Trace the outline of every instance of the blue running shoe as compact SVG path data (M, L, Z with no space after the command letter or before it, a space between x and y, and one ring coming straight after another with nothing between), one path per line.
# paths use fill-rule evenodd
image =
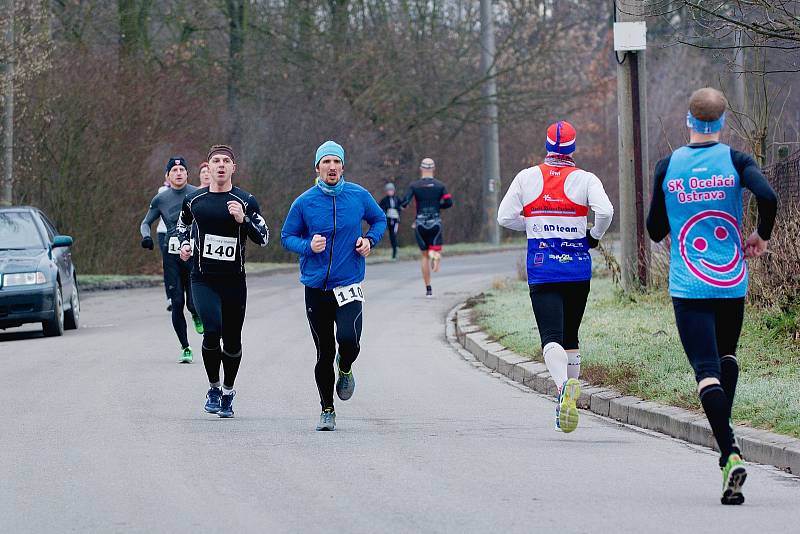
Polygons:
M207 401L205 405L205 411L209 413L219 413L221 405L220 404L221 400L222 392L221 388L215 387L211 387L207 393Z
M337 352L336 363L337 361L337 368L339 372L336 384L336 391L337 395L341 400L345 401L351 398L354 392L355 386L355 381L352 370L348 373L343 373L339 367L339 356Z
M336 415L333 408L327 408L323 410L320 416L320 420L316 428L317 431L335 431L335 419Z
M221 397L221 401L220 408L217 415L222 418L229 418L234 416L233 405L233 400L235 395L235 391L233 389L230 394L223 394Z

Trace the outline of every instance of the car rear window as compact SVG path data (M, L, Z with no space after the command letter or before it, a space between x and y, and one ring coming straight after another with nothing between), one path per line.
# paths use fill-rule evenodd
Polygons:
M32 215L25 212L0 212L0 250L17 249L44 248L43 242Z

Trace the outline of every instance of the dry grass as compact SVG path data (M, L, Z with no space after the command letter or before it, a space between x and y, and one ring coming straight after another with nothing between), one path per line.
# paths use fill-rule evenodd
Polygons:
M765 308L778 306L783 312L795 309L800 303L800 248L797 244L797 239L800 234L800 205L794 204L781 207L768 250L762 257L748 262L750 280L749 299L752 304Z

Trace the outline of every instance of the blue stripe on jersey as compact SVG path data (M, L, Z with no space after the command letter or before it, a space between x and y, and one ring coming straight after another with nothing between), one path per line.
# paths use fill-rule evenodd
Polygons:
M550 238L528 238L527 264L528 284L537 284L559 282L582 281L591 279L592 265L587 239L585 237L578 239Z

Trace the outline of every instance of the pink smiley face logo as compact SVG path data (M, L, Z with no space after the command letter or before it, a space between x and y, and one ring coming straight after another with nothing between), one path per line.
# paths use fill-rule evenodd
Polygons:
M731 287L741 283L746 273L746 266L742 260L741 237L736 219L726 212L711 210L696 214L685 223L678 236L680 255L690 272L698 278L711 285L718 287ZM713 231L708 227L713 224ZM712 260L718 260L722 258L721 262Z

